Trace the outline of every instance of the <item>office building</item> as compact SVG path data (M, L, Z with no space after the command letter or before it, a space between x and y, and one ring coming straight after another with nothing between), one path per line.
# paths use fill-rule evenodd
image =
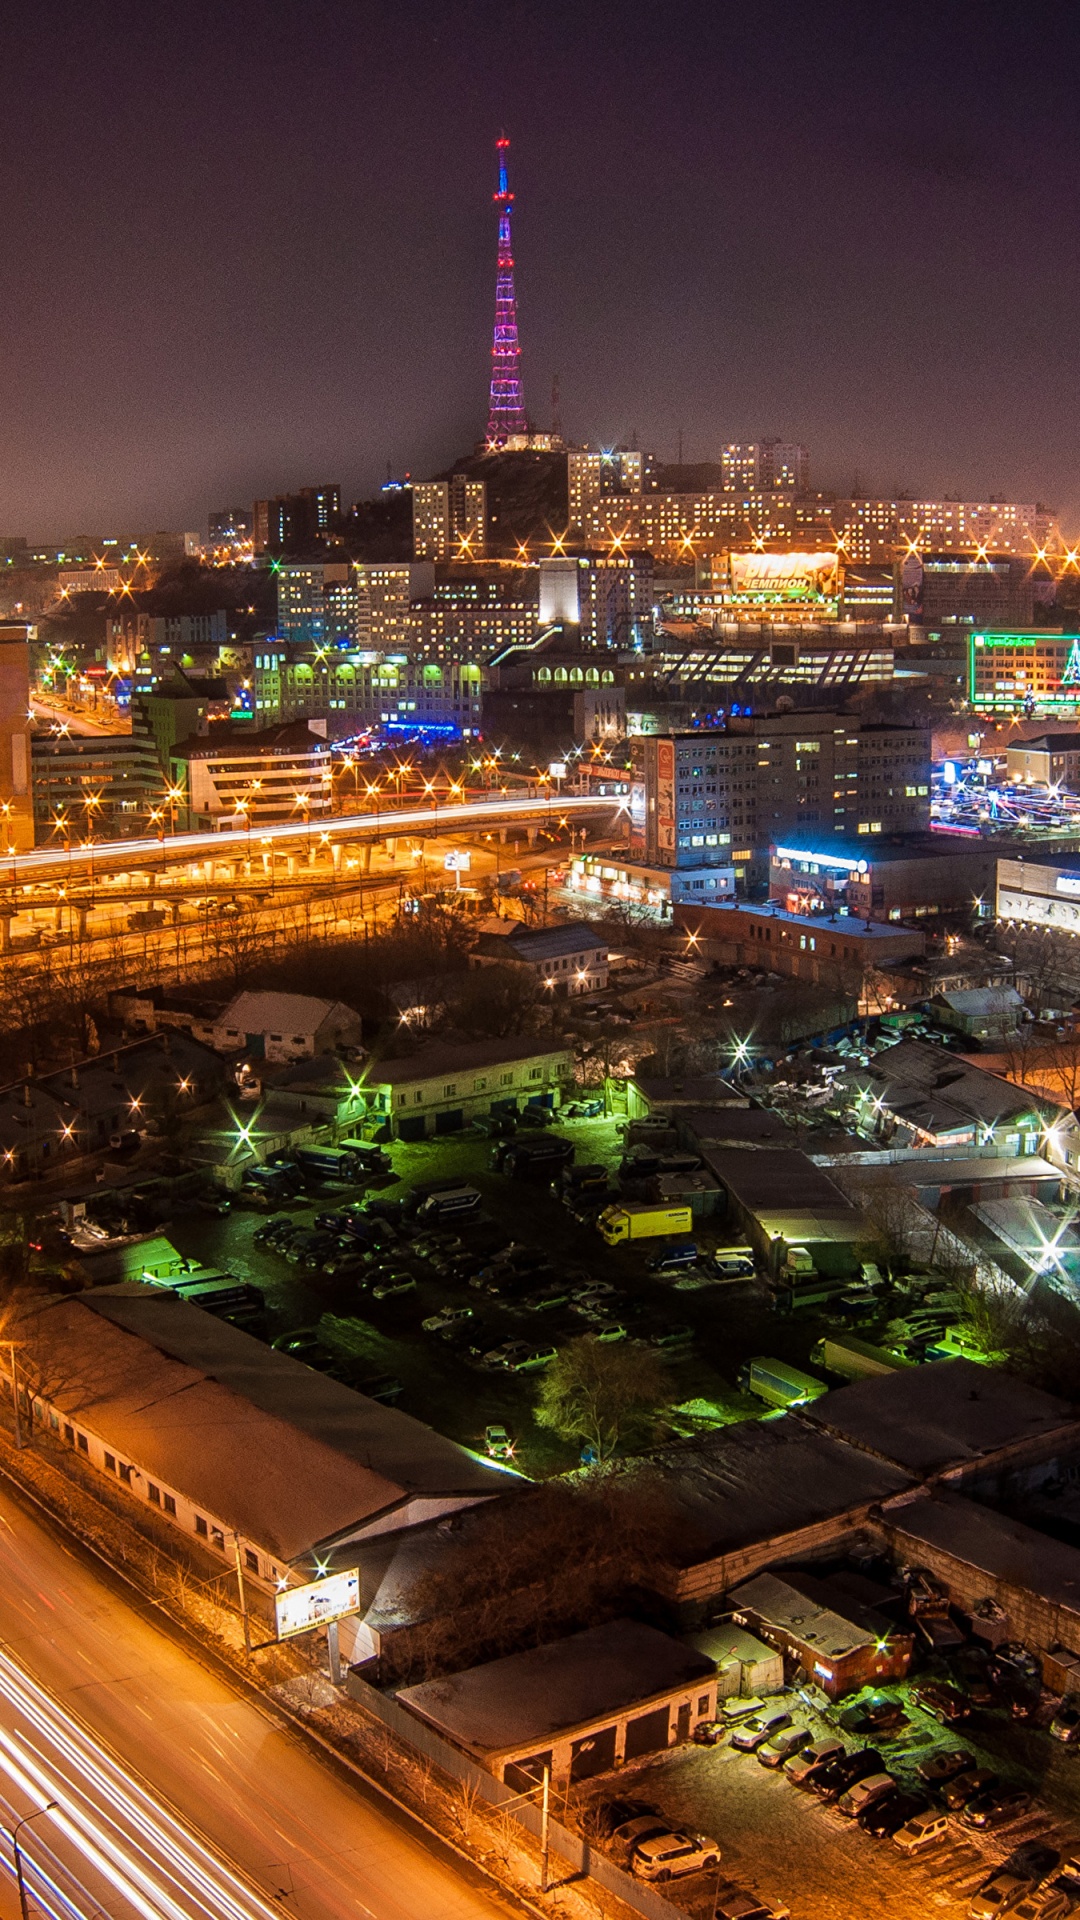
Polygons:
M150 813L162 807L166 790L162 766L149 735L64 736L49 733L31 738L31 761L34 817L38 842L50 839L77 842L92 838L118 838L147 831Z
M434 569L432 563L285 562L277 571L278 636L289 645L330 648L356 646L379 649L404 647L410 643L409 614L414 602L434 592Z
M184 794L177 810L177 825L194 830L248 826L254 831L263 823L317 819L332 813L331 757L326 738L301 721L257 730L216 727L212 737L194 736L178 742L169 755L172 784Z
M108 616L106 623L107 656L110 670L125 677L134 675L140 663L148 661L154 669L168 661L183 668L219 656L228 645L229 637L227 615L223 609L208 613L161 616L130 612Z
M864 726L857 718L822 712L787 712L732 719L724 727L646 737L643 743L646 811L644 856L646 863L681 869L730 867L747 880L762 872L768 847L786 834L810 829L826 838L924 829L929 823L929 734L925 728Z
M416 560L478 559L483 557L486 543L487 507L485 481L458 471L445 480L414 484L412 490L413 528L413 552Z
M974 631L968 638L968 699L977 712L1034 715L1039 712L1074 715L1080 710L1080 636L1044 629L1014 631Z
M34 839L29 722L29 627L20 621L0 621L0 851L32 849Z
M428 733L450 737L470 737L480 732L482 713L482 672L473 662L422 659L405 654L383 654L352 647L310 648L269 640L256 647L252 676L253 709L260 727L302 720L321 723L331 740L383 729L398 735Z
M1009 745L1006 752L1008 781L1074 793L1080 792L1080 731L1053 733Z
M554 625L577 629L584 644L607 649L639 649L651 627L653 592L653 564L648 552L606 555L579 555L545 558L538 561L539 591L538 615L540 633Z
M722 485L724 489L747 493L783 490L804 493L809 490L809 456L806 446L772 439L756 443L729 444L723 447L721 454Z
M1030 628L1036 603L1036 582L1029 559L1009 554L913 553L896 563L896 595L902 617L929 630L958 625L981 628Z

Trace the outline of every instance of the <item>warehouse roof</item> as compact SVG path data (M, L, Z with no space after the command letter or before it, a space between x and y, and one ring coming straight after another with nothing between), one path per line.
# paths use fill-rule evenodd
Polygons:
M962 1358L930 1363L853 1383L805 1406L794 1417L798 1423L852 1444L863 1452L919 1477L974 1463L1025 1440L1042 1440L1059 1433L1080 1439L1080 1420L1070 1404L1001 1371Z
M402 1703L475 1754L507 1752L550 1739L574 1727L616 1716L649 1700L662 1698L714 1675L713 1661L654 1628L629 1619L620 1619L570 1636L556 1642L403 1690L397 1696Z
M572 1060L571 1050L564 1044L553 1045L538 1036L519 1040L511 1038L482 1040L461 1044L435 1042L406 1055L381 1057L368 1063L363 1077L371 1086L408 1084L459 1072L463 1074L532 1059Z
M352 1391L164 1290L131 1282L74 1298L48 1299L19 1324L29 1362L41 1372L43 1395L139 1466L286 1561L343 1532L399 1510L418 1502L417 1514L439 1499L466 1503L507 1489L506 1477L413 1418Z
M790 1212L819 1215L841 1212L850 1216L856 1212L852 1202L832 1179L801 1151L791 1148L732 1149L705 1147L702 1156L724 1186L747 1211L767 1213Z
M921 1546L935 1547L987 1577L988 1584L997 1581L1036 1593L1051 1604L1068 1608L1080 1617L1080 1552L1073 1546L1038 1531L1009 1516L940 1488L884 1510L885 1523Z
M217 1018L216 1026L227 1033L269 1033L273 1031L292 1034L314 1035L332 1014L341 1013L358 1025L360 1017L342 1003L300 994L266 991L242 991L233 998Z
M608 938L593 927L582 923L571 923L560 926L528 930L519 927L503 938L519 959L540 961L570 955L589 950L602 950L606 955L609 945Z
M763 1540L782 1539L785 1535L892 1497L910 1484L910 1475L787 1415L774 1420L741 1422L700 1438L663 1448L641 1463L640 1473L655 1477L659 1499L680 1516L680 1559L686 1565Z

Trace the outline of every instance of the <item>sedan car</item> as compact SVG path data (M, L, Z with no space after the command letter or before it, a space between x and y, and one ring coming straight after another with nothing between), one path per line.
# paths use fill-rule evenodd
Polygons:
M1028 1894L1011 1909L1012 1920L1063 1920L1075 1911L1074 1902L1065 1891L1052 1887L1037 1889Z
M473 1317L473 1308L448 1306L427 1317L421 1323L422 1330L426 1332L440 1332L464 1322L469 1322Z
M968 1805L971 1800L998 1787L1000 1783L997 1775L990 1769L974 1768L948 1781L940 1791L940 1797L946 1808L955 1813Z
M703 1836L680 1830L662 1832L638 1842L631 1857L631 1870L636 1877L653 1882L661 1882L715 1868L720 1862L720 1848L716 1843Z
M502 1460L510 1459L513 1455L513 1441L507 1428L502 1423L492 1423L485 1427L485 1449L490 1458Z
M525 1352L508 1359L504 1363L509 1371L517 1373L539 1369L548 1365L557 1358L558 1350L554 1345L543 1347L528 1347Z
M740 1751L753 1752L791 1724L791 1716L786 1712L778 1710L753 1715L738 1726L731 1736L731 1746Z
M371 1289L373 1299L379 1300L400 1295L415 1289L417 1284L415 1277L405 1272L396 1272L376 1280Z
M786 1905L763 1902L756 1893L749 1893L737 1888L727 1888L718 1895L714 1910L714 1920L790 1920L790 1910Z
M1012 1912L1023 1897L1033 1889L1031 1880L1013 1873L1006 1866L995 1870L983 1883L973 1897L968 1908L969 1920L997 1920L998 1916Z
M1031 1805L1031 1794L1019 1787L998 1787L979 1794L965 1806L960 1817L966 1827L978 1831L993 1829L1007 1824L1021 1816Z
M875 1749L864 1749L846 1755L829 1764L811 1783L819 1798L828 1804L834 1803L857 1782L885 1770L881 1755Z

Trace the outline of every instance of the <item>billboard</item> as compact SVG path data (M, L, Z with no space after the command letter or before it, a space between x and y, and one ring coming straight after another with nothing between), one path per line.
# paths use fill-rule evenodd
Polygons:
M318 1628L360 1610L360 1582L358 1569L350 1569L304 1585L287 1589L277 1595L275 1604L277 1636L281 1640Z
M764 605L804 604L815 605L836 601L839 593L839 558L835 550L807 552L731 552L730 557L730 580L732 597L745 603Z
M656 818L656 852L660 860L670 855L670 863L674 864L675 846L675 749L672 740L661 737L656 741L656 791L655 796Z

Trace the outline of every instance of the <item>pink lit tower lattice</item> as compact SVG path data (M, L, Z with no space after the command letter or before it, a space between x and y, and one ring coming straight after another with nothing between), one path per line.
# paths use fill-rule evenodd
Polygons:
M498 258L489 409L486 438L489 447L502 447L511 436L526 436L528 432L521 378L511 228L511 210L514 198L508 184L507 159L510 142L501 134L496 144L498 167L498 187L493 199L499 210L498 241Z

